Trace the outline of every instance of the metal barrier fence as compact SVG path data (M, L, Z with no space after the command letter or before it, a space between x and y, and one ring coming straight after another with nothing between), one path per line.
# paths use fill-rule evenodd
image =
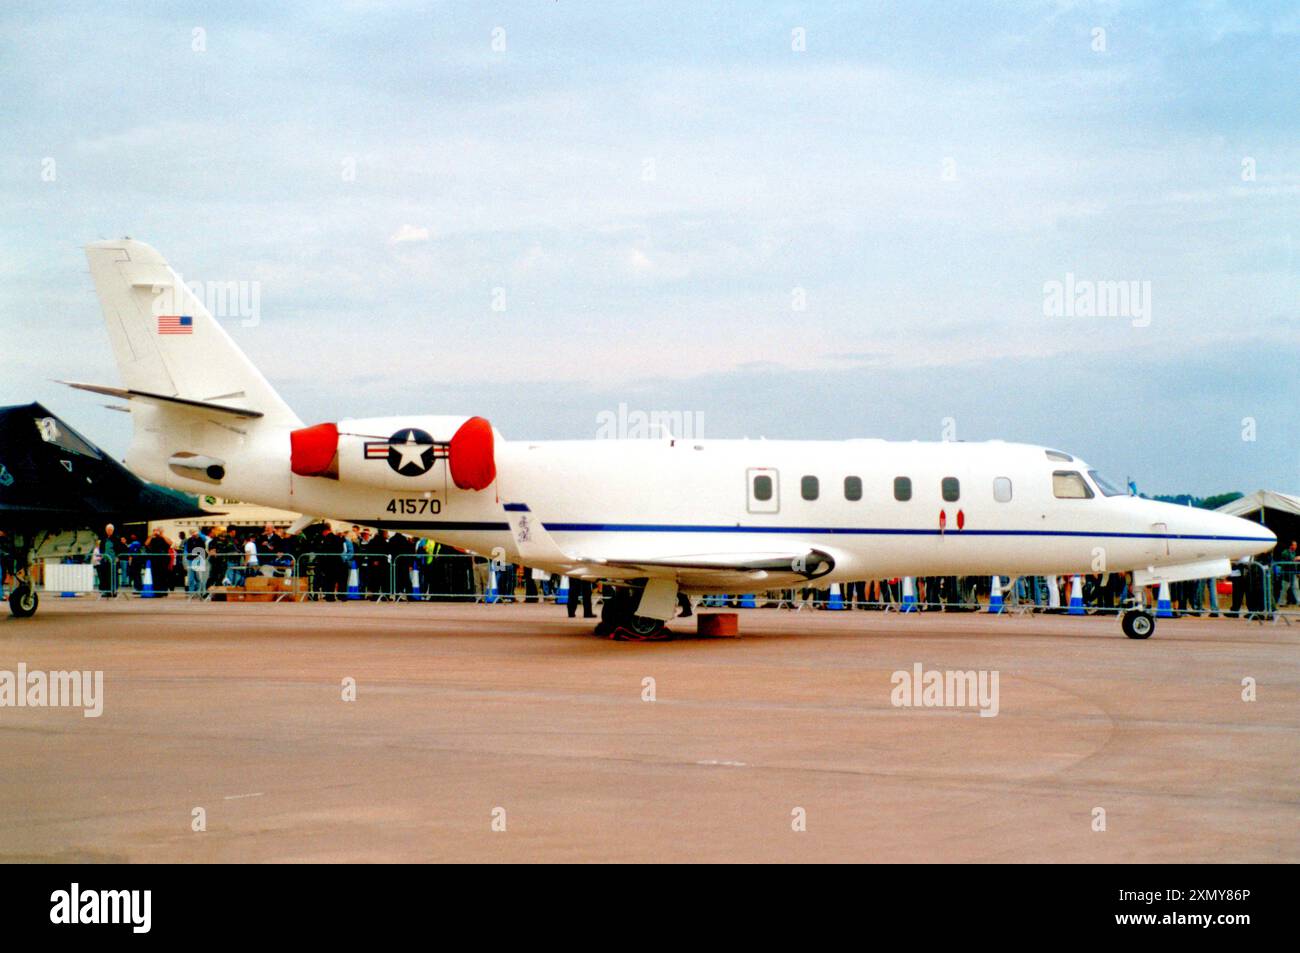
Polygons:
M292 554L258 551L253 565L242 550L217 554L127 553L109 557L91 555L44 560L43 591L70 597L80 594L125 595L149 598L175 593L194 598L211 597L273 599L319 599L567 604L568 580L466 554L389 554L362 551L347 557L337 552ZM1112 574L1104 584L1098 576L1050 577L1022 576L901 578L823 587L801 587L699 598L701 608L874 609L884 611L979 611L1012 614L1050 611L1071 614L1118 614L1130 605L1132 594L1124 574ZM1300 615L1300 561L1238 565L1232 579L1202 580L1170 585L1168 604L1156 591L1141 591L1138 601L1161 614L1228 615L1259 619Z
M173 593L202 597L212 588L243 586L250 578L285 579L297 576L296 560L291 554L260 551L254 554L257 563L248 563L248 554L241 550L211 556L201 550L198 554L134 552L111 556L91 555L44 560L42 568L42 589L46 592L69 596L88 594L111 596L159 597Z
M408 553L395 555L362 551L349 556L335 552L307 552L300 554L298 562L306 583L305 592L310 599L397 601L521 602L560 601L564 598L558 581L549 576L544 580L534 578L531 571L512 566L474 555L443 553L436 554Z

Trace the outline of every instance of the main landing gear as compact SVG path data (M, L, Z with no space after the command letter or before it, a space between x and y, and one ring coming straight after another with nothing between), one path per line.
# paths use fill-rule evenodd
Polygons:
M595 626L595 634L617 641L662 641L672 637L666 626L666 621L647 617L636 614L641 593L635 590L607 587L601 610L601 621Z
M1155 627L1155 617L1149 610L1134 608L1130 608L1124 612L1121 618L1121 623L1124 634L1130 639L1147 639L1153 634Z

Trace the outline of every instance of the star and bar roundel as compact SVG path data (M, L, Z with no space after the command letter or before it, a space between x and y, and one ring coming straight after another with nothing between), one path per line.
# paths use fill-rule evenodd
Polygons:
M428 432L417 428L405 428L396 432L387 440L365 441L364 446L364 455L367 460L385 459L392 470L403 476L414 477L427 473L439 459L447 459L449 455L449 443L434 440Z

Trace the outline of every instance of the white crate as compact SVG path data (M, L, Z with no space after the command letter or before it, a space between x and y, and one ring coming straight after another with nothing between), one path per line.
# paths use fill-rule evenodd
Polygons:
M44 583L43 587L46 592L92 592L97 590L97 583L95 567L89 564L65 564L53 559L46 559L44 566Z

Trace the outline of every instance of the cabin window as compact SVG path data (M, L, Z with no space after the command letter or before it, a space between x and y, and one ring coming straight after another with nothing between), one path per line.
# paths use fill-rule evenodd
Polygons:
M899 476L894 479L894 498L898 501L909 501L912 497L912 482L909 477Z
M847 476L844 480L844 495L846 500L855 502L861 500L862 496L862 481L860 477L856 476Z
M801 478L801 495L804 500L811 501L817 500L819 496L819 481L816 476L806 475Z
M753 479L753 496L756 501L764 502L771 501L773 494L773 482L771 477L767 475L756 475Z
M1012 501L1012 483L1010 479L1005 477L997 477L993 483L993 493L995 501L1003 503Z
M941 490L943 500L949 502L955 502L959 500L960 496L960 487L958 479L954 477L944 477L941 482Z
M1054 496L1059 499L1089 499L1094 496L1093 492L1087 484L1080 473L1076 471L1058 471L1052 473Z

